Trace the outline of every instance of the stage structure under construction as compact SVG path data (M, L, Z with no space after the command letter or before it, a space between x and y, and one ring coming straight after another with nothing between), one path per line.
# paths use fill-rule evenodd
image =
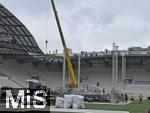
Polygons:
M44 54L39 47L36 42L34 38L27 28L23 24L20 20L8 10L4 6L0 4L0 87L11 87L15 88L26 87L27 85L26 83L28 79L39 79L41 83L49 88L54 89L60 89L69 83L69 77L68 70L69 69L65 68L66 64L62 54ZM110 89L115 88L120 91L124 91L133 94L138 94L142 93L145 98L150 97L150 47L145 48L137 47L132 47L127 50L121 50L113 43L113 49L109 50L105 49L104 51L96 52L89 52L81 51L81 53L70 53L73 66L77 80L80 85L80 89L85 92L91 91L95 92L96 91L101 91L105 88L106 92L112 90Z

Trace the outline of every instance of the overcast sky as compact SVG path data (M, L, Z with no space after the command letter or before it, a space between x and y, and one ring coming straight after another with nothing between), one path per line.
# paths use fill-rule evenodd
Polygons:
M82 50L93 51L100 51L106 48L111 49L112 47L112 42L116 42L120 49L126 49L131 46L139 46L146 47L150 45L150 9L149 4L150 6L150 0L56 0L56 5L62 26L65 37L68 47L73 49L74 52L78 52ZM62 52L62 46L60 38L58 32L56 24L51 5L49 0L0 0L0 4L1 3L20 19L24 24L31 32L42 50L45 51L45 40L49 41L48 47L50 51L57 49Z

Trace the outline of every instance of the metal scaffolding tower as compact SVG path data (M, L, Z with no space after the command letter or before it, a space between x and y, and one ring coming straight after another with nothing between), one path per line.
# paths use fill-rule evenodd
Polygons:
M126 72L126 58L124 54L122 54L122 77L121 78L123 86L125 84Z
M63 76L62 83L63 89L65 87L65 83L66 71L66 57L65 50L64 48L63 59Z
M81 72L81 57L79 53L78 58L78 88L81 88L79 87L80 85L80 80L81 74L80 76Z
M126 90L126 80L125 82L126 76L126 59L125 54L122 54L122 76L121 77L122 89L125 93Z
M113 89L116 89L118 86L118 46L115 45L115 43L113 43L112 57L112 83Z

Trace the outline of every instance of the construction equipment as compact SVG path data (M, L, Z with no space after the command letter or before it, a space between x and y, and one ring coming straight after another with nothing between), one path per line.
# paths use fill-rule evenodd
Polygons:
M56 21L58 28L62 43L65 53L68 67L70 74L71 77L70 84L72 88L77 88L77 82L73 67L71 61L69 52L65 41L62 29L60 23L59 18L57 14L57 12L54 1L52 0L51 0L52 6L56 20Z

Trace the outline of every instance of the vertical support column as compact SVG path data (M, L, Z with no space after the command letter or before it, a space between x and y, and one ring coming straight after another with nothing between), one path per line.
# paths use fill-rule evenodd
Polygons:
M79 53L78 58L78 89L80 85L80 80L81 68L81 57Z
M126 57L124 57L124 63L125 61L124 66L124 81L126 78L126 73L127 75L126 71L127 73L126 69L127 70L126 68L127 64Z
M112 54L112 85L114 89L115 86L115 53L113 49Z
M112 87L115 88L115 43L113 41L112 54Z
M63 78L62 83L63 89L65 86L65 81L66 69L66 53L64 48L63 59Z
M123 85L124 83L124 70L125 72L124 67L125 69L124 65L125 61L124 63L124 55L122 53L122 75L121 80Z
M122 82L124 92L125 90L125 84L126 72L126 59L125 55L122 55Z
M118 87L118 50L116 48L116 58L115 56L116 60L115 59L116 63L115 61L116 68L115 71L116 69L115 80L115 87Z
M115 43L113 43L112 57L112 83L113 89L117 88L118 84L118 46L115 45Z
M123 54L122 57L122 76L121 81L122 79L122 84L124 84L125 72L125 58Z
M111 95L112 93L111 97L111 101L115 103L116 103L118 98L117 97L116 93L118 92L116 92L118 89L118 58L119 54L118 50L118 46L115 45L115 43L113 43L112 58L112 91Z

